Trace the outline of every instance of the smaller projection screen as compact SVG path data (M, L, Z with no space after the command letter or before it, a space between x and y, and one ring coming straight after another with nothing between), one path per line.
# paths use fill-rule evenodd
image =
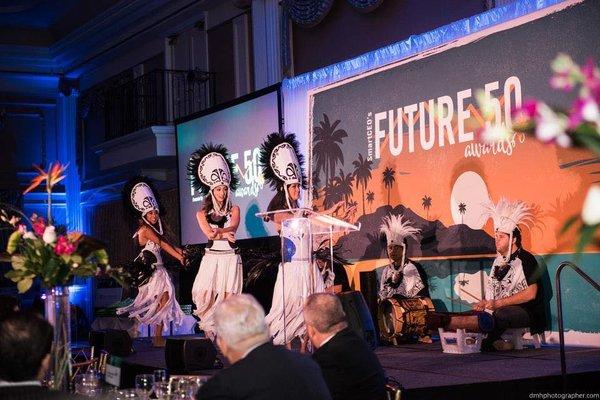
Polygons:
M181 244L198 244L207 242L207 238L200 230L196 216L202 205L203 199L192 187L187 172L187 165L190 155L205 143L222 144L228 149L231 158L235 165L240 184L233 196L233 202L240 207L240 224L236 235L237 239L258 238L277 234L273 226L256 217L255 213L266 210L273 193L264 181L259 163L259 148L265 137L270 133L280 130L280 93L278 87L272 87L240 99L233 104L211 110L197 117L180 122L176 124L178 160L178 174L180 209Z

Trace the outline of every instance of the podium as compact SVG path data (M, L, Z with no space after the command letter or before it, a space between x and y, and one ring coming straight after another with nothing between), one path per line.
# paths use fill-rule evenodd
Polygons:
M285 344L303 330L302 308L304 300L311 294L324 291L325 287L321 276L314 262L313 249L313 237L325 235L329 236L329 252L333 267L333 233L360 231L360 224L356 225L344 221L306 208L297 208L269 212L255 213L256 216L269 220L274 220L276 215L284 214L289 217L281 220L280 236L281 240L281 256L282 262L279 267L277 280L274 291L274 301L267 319L271 325L271 333L276 344ZM275 297L281 294L281 302L276 302Z

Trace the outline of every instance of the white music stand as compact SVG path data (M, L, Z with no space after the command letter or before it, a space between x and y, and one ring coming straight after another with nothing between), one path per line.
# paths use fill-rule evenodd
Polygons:
M329 248L332 268L334 263L333 256L333 234L335 233L356 231L360 230L360 223L355 225L328 215L319 213L307 208L290 209L256 213L255 215L266 220L273 220L275 215L280 214L291 214L289 218L284 219L284 221L290 219L307 219L310 223L310 259L307 261L312 265L312 246L313 236L318 235L329 235ZM284 334L284 342L287 343L287 336L286 301L285 278L285 272L282 275L282 291ZM282 262L285 259L284 238L280 230Z

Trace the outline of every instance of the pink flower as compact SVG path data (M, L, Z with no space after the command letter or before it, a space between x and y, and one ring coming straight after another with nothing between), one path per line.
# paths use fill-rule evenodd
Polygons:
M75 250L75 246L71 243L68 240L66 236L62 235L58 237L56 245L54 250L57 255L68 255L72 254Z
M585 94L592 96L596 101L596 102L600 102L600 71L594 62L594 61L591 57L580 70L583 76L584 95Z
M43 217L35 217L37 218L31 220L33 221L32 227L36 235L41 236L43 235L46 228L46 223Z
M587 97L585 98L579 98L573 103L569 117L569 125L568 125L570 129L575 129L584 122L600 123L600 109L597 102L591 97Z
M525 101L521 107L512 110L512 120L514 125L521 126L526 125L532 122L535 117L537 113L538 108L538 104L537 100L531 99Z

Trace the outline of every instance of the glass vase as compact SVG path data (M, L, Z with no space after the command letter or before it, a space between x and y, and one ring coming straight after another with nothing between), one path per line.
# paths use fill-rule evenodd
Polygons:
M71 372L71 319L70 314L69 291L68 286L55 286L48 290L46 294L45 305L46 318L54 328L52 350L52 357L51 366L49 371L52 375L52 388L57 390L68 391L69 387Z

